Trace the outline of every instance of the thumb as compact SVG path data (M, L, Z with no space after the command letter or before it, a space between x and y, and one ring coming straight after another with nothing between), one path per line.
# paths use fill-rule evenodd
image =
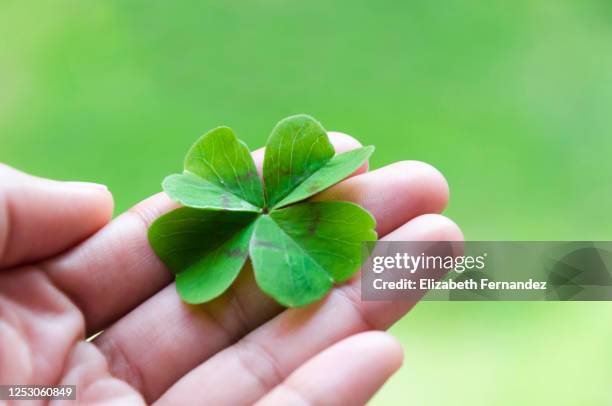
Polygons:
M71 247L96 231L108 222L112 216L113 206L112 196L105 186L91 183L54 181L30 176L0 163L0 268L10 267L37 260L56 254Z

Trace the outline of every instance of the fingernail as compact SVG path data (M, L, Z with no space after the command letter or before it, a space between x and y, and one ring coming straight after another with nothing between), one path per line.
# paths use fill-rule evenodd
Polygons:
M108 187L106 185L102 184L94 183L90 182L70 181L66 183L72 186L79 187L94 189L105 191L108 191Z

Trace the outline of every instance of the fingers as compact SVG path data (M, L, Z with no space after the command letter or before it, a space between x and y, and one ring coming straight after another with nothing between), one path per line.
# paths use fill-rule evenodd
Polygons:
M53 281L77 303L85 315L89 333L98 331L136 306L169 283L174 278L150 248L147 237L148 226L159 216L177 207L163 192L142 202L113 221L93 238L66 254L42 264ZM361 146L354 138L343 134L331 133L330 139L338 153ZM254 152L256 162L260 167L263 160L263 148ZM367 166L363 166L359 171L364 171Z
M105 186L96 184L77 182L60 182L34 177L0 164L0 268L10 267L56 254L69 248L92 234L109 221L112 215L113 205L112 196Z
M237 340L249 331L278 313L280 307L258 289L251 274L243 271L230 291L217 300L197 307L184 305L176 294L174 285L170 285L140 306L105 332L98 342L108 357L112 358L111 367L117 375L129 380L136 378L139 382L130 381L144 392L149 400L154 399L182 375L216 352ZM419 195L418 186L421 182L409 173L392 174L385 168L360 175L352 179L363 189L373 188L380 194L377 199L359 200L370 195L352 186L354 202L375 213L378 223L387 228L396 228L402 225L405 219L420 215L421 210L431 207L442 208L445 202L427 203L427 197ZM410 189L410 199L397 199L396 190ZM408 165L393 165L394 171L405 171L418 165L412 163ZM151 350L144 353L139 352L143 342L149 342L155 340L150 346ZM396 213L391 213L380 209L386 205L395 206ZM438 182L438 187L445 190L446 184L443 180ZM403 186L402 181L416 185L411 188ZM414 204L411 198L423 202L420 206ZM436 199L445 194L437 193L431 196ZM342 200L350 200L340 195L336 196ZM415 232L413 236L421 238L421 234ZM424 192L431 193L430 185ZM334 188L344 188L341 183ZM204 342L201 337L208 337Z
M171 403L188 393L206 403L239 404L251 404L281 382L294 370L312 356L345 337L368 330L387 328L413 306L414 302L362 302L360 298L360 279L351 282L333 290L326 300L303 308L289 309L247 335L234 345L223 350L187 374L166 392L161 400ZM463 237L457 226L451 221L441 215L426 215L415 219L386 236L384 240L459 240ZM171 360L159 356L157 365L161 367ZM232 376L232 386L224 385L224 376ZM132 365L139 365L142 353L132 361ZM200 342L200 347L211 345L211 341ZM187 326L182 326L181 334L187 334ZM142 375L147 373L144 368L138 368ZM207 336L202 330L198 337ZM137 337L142 344L144 337Z
M127 381L142 392L149 402L155 400L172 384L190 370L215 353L230 345L249 332L282 311L282 307L257 288L250 266L243 270L229 290L219 298L199 306L186 305L178 296L174 284L168 286L105 331L95 342L106 356L114 375ZM149 349L145 353L139 350L144 345Z
M172 273L168 271L149 246L147 235L148 227L156 218L178 206L162 192L147 199L115 219L91 238L69 252L39 265L62 291L66 293L80 308L85 317L88 335L94 333L105 327L108 323L131 309L169 283L173 278Z
M387 235L383 240L390 241L463 241L464 238L461 230L453 221L446 217L438 214L426 214L415 218ZM413 307L417 301L370 301L368 302L362 302L364 314L366 314L366 320L371 320L372 326L377 329L386 329L390 327ZM358 280L355 284L345 285L350 297L360 297L360 291L361 287ZM438 252L434 247L435 255L456 255L457 252L449 253ZM447 247L450 251L453 247Z
M377 231L380 235L384 235L412 218L424 213L440 213L446 206L449 194L448 185L442 174L430 165L417 161L401 161L360 176L351 178L332 187L315 196L313 200L345 200L358 202L369 210L377 220ZM391 193L394 198L388 198Z
M364 405L393 373L400 367L403 360L403 352L399 343L388 334L380 332L367 332L355 335L337 343L312 358L291 374L288 378L257 402L257 406L291 405Z

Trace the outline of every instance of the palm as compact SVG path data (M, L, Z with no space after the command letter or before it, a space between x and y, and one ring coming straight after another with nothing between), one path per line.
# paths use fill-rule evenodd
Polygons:
M335 289L324 301L304 308L284 310L257 289L250 271L245 269L231 289L218 299L197 307L181 303L171 282L172 276L150 250L145 233L150 222L175 206L163 193L148 199L105 226L112 210L112 199L106 191L31 178L5 167L0 172L0 239L0 294L0 384L76 384L80 402L113 401L126 405L157 401L164 404L203 404L296 403L357 404L365 402L401 363L401 351L386 334L362 332L387 328L414 304L406 302L360 302L358 279ZM365 174L365 170L315 197L319 199L351 200L365 207L377 218L379 235L388 240L461 239L461 233L451 221L437 214L444 208L447 198L446 183L436 170L417 162L401 162ZM338 151L358 146L352 138L338 134L330 136ZM83 338L102 330L102 334L89 343ZM368 374L360 373L361 365L367 365Z

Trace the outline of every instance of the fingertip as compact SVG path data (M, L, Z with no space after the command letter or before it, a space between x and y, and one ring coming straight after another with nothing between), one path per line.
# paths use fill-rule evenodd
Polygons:
M459 226L451 219L441 214L427 214L421 216L418 220L426 225L431 235L436 236L437 240L442 241L463 241L464 237L463 233Z
M412 160L404 160L392 164L388 166L399 173L399 177L406 177L405 185L416 186L412 180L418 179L418 185L423 191L422 195L427 197L426 203L425 212L440 213L446 208L449 198L449 185L443 174L435 167L425 162Z
M362 143L355 138L347 134L341 132L333 131L329 131L328 134L330 141L334 146L336 153L340 153L348 151L362 147Z
M376 358L378 364L386 370L389 375L393 373L402 366L404 359L404 353L403 348L397 339L388 333L381 331L370 331L350 337L348 340L360 341L357 346L362 348L365 353L369 353Z
M383 236L406 223L417 216L428 213L440 213L446 206L448 199L448 184L440 172L430 165L417 161L400 161L344 181L320 193L314 200L335 200L352 201L367 209L377 219L377 232Z
M71 200L70 206L82 213L82 219L87 221L92 233L109 222L112 218L114 210L114 197L106 185L86 182L70 182L56 182L63 185L65 189L65 196Z
M114 212L115 205L113 193L107 188L104 189L100 189L95 192L96 196L95 200L98 202L97 219L100 227L108 223L112 219Z
M403 364L404 360L404 350L401 344L395 337L388 333L384 332L377 332L380 338L378 338L381 342L381 348L384 348L387 354L387 358L391 361L390 365L393 371L395 371L400 368Z
M328 134L331 143L332 143L337 154L360 148L363 146L357 139L347 134L339 132L334 131L330 131ZM367 159L362 165L349 176L350 177L364 173L368 171L369 167L369 162Z
M423 214L415 218L388 234L384 240L399 241L463 241L464 237L463 233L458 225L454 221L443 215L439 214Z
M7 226L0 230L0 266L9 267L28 261L42 259L67 249L88 237L109 222L113 214L114 204L112 195L104 185L79 182L63 182L36 177L5 166L0 166L0 217Z

